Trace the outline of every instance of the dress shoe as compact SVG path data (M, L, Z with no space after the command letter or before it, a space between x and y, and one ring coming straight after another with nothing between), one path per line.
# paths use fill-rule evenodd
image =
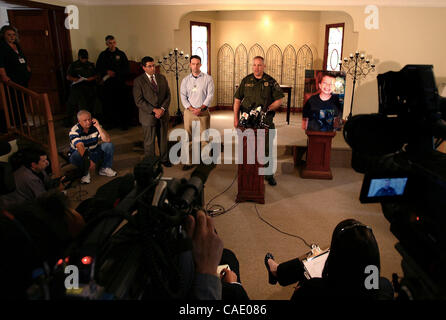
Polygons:
M184 171L190 170L190 169L194 167L194 165L184 165L182 169Z
M168 160L164 161L162 163L163 166L168 167L172 167L172 163Z
M269 185L273 186L277 185L277 183L274 177L275 176L270 175L272 176L266 176L265 178L267 181Z
M273 285L277 283L277 279L272 273L269 266L268 261L270 259L274 260L274 258L272 254L268 252L265 256L264 261L266 268L268 272L268 282Z

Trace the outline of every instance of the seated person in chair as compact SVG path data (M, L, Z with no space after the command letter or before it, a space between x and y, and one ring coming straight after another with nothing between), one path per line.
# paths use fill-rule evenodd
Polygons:
M366 285L371 274L366 272L367 266L375 266L380 272L380 257L378 245L371 228L353 219L348 219L339 223L333 232L329 254L324 266L321 278L312 278L307 280L304 274L304 266L299 258L278 264L271 253L267 253L264 260L268 273L270 285L279 282L283 287L299 281L291 300L298 300L304 298L348 298L371 300L393 300L393 287L389 280L377 275L375 286L368 289Z
M113 177L117 175L117 172L112 169L114 146L111 142L110 135L104 130L96 119L92 118L90 112L82 110L77 113L78 124L74 125L69 133L70 145L69 159L71 163L80 169L82 173L81 183L89 184L91 180L90 171L95 168L95 164L102 160L103 162L101 169L99 171L99 175ZM103 143L99 144L99 139L101 139ZM83 165L87 161L88 165Z
M76 113L80 110L85 109L91 112L96 116L103 111L101 105L98 95L96 81L98 78L97 72L93 63L88 61L88 51L85 49L80 49L78 53L78 59L71 64L68 69L66 79L72 82L71 85L70 94L67 103L67 117L65 120L66 127L71 127L75 119Z

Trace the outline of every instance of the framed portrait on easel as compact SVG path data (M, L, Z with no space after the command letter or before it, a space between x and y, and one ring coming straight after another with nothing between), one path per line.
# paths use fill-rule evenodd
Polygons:
M315 131L330 131L341 130L343 123L343 111L345 91L345 86L346 80L344 72L338 71L306 70L305 79L302 128L306 130Z

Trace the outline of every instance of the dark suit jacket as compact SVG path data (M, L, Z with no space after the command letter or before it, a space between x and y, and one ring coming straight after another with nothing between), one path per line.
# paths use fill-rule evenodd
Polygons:
M133 94L135 103L139 110L139 121L144 126L152 126L156 125L157 120L152 113L154 108L164 108L165 112L161 119L163 121L168 121L169 115L168 109L170 102L171 95L167 80L162 74L156 74L155 77L159 91L154 90L146 73L143 73L134 80L133 89Z

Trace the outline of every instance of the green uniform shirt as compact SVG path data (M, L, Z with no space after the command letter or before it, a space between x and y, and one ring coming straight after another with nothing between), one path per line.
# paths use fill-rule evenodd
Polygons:
M234 96L237 99L241 100L240 112L249 112L252 108L261 105L265 108L264 111L266 111L266 108L275 101L284 97L284 94L280 86L274 78L265 73L263 75L261 79L256 79L253 73L244 78L241 82Z

